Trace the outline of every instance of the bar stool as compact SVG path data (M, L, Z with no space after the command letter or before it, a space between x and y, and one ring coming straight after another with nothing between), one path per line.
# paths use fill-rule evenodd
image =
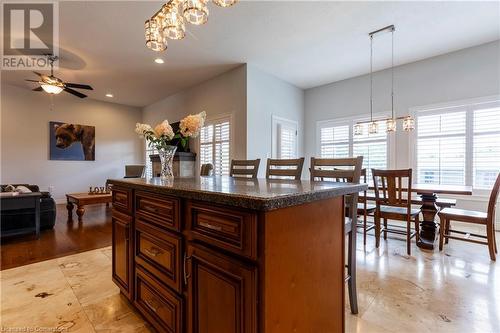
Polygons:
M355 158L325 159L311 158L310 177L311 181L318 179L322 181L330 179L333 181L344 182L359 183L361 172L363 156L359 156ZM348 209L349 215L345 220L345 224L344 229L345 233L348 237L347 275L345 279L348 284L349 297L351 313L357 314L358 310L356 284L356 237L357 215L358 193L346 197L346 204Z

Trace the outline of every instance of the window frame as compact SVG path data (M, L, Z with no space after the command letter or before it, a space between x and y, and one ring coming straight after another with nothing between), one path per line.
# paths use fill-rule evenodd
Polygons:
M418 173L417 163L418 159L417 155L418 151L418 117L422 115L431 115L457 112L461 110L466 112L465 129L465 181L464 186L471 186L473 190L473 195L485 196L489 196L491 189L479 189L474 187L474 111L476 110L496 107L500 107L500 95L492 95L483 97L433 104L415 107L410 108L410 114L415 118L415 129L410 133L409 144L410 149L409 154L409 163L413 169L416 176ZM500 130L493 132L500 134Z
M357 122L370 120L370 115L358 115L356 116L346 117L329 119L316 121L316 147L315 156L321 157L321 129L327 127L343 126L348 125L349 129L349 137L348 142L349 156L353 157L354 145L354 138L353 127ZM387 169L394 168L395 164L395 134L386 133L386 141L387 145L386 147ZM374 120L388 118L390 113L379 113L372 115ZM370 183L370 178L366 180ZM375 141L381 139L373 139ZM370 143L370 140L365 141Z
M233 121L233 117L232 113L230 114L223 114L208 118L205 121L204 127L208 125L214 125L225 122L229 122L229 164L233 158L234 132ZM197 170L201 170L201 135L198 135L196 142L197 153L199 157L196 160ZM212 149L213 153L212 157L215 157L215 144L216 142L214 137L214 141L212 143ZM215 136L215 130L213 135ZM214 164L214 161L211 162Z

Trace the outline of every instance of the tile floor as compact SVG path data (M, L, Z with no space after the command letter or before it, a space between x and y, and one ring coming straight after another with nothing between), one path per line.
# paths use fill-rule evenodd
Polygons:
M360 313L356 316L351 315L346 305L346 332L500 332L500 265L490 261L486 247L451 240L443 253L422 251L413 246L413 256L406 256L405 242L391 238L378 249L374 249L373 238L369 236L366 248L362 245L362 238L358 236L358 294ZM119 294L118 289L111 280L111 252L109 247L7 270L1 271L1 332L8 332L8 328L38 328L40 332L149 332L148 327Z

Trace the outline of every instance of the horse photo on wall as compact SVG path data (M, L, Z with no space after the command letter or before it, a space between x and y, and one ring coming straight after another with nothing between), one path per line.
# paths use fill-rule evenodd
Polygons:
M50 121L49 123L50 145L50 160L63 160L86 161L95 161L95 127L91 126Z

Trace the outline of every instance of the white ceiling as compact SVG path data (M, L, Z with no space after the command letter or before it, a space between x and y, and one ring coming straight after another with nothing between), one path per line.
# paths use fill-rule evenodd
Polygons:
M162 5L157 1L67 1L60 4L61 69L55 74L66 81L91 84L95 90L88 95L92 98L136 106L145 106L188 87L213 77L243 63L250 63L265 71L302 88L308 88L364 74L369 71L369 32L390 24L396 25L395 42L396 64L403 64L500 39L500 2L341 2L325 1L321 2L243 1L230 8L219 8L211 4L209 22L202 26L187 26L190 33L183 41L171 41L166 52L158 54L145 48L143 22ZM375 41L375 69L387 68L390 64L390 34L379 36ZM2 81L31 88L23 79L34 77L28 71L7 71L2 73ZM163 65L154 64L153 59L160 56L166 61ZM113 100L103 96L109 92L114 94Z

